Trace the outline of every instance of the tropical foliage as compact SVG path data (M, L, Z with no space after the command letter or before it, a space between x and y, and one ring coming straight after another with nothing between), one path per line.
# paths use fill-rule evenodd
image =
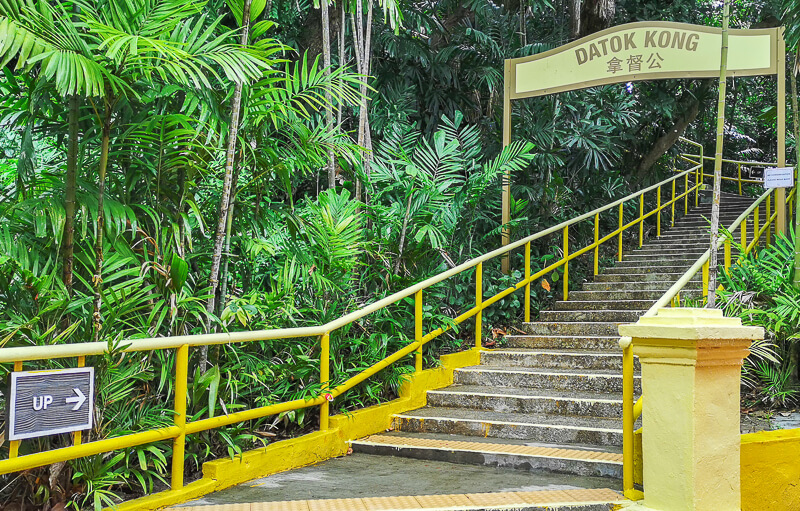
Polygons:
M603 87L517 102L512 113L514 143L502 148L503 59L542 53L604 24L653 19L718 25L718 1L616 1L616 17L573 22L566 1L485 2L480 0L315 2L299 0L0 0L0 347L101 341L111 347L109 355L87 359L97 370L97 424L85 441L109 438L171 423L175 353L123 354L126 339L315 325L327 322L497 247L500 237L500 189L503 174L512 175L512 237L533 233L664 178L679 148L651 157L654 145L680 123L712 153L713 83L668 81ZM303 338L222 345L192 352L188 398L191 420L320 394L318 338ZM0 499L25 509L95 508L165 487L172 443L159 442L0 478ZM414 334L413 302L403 301L333 333L331 380L341 382L406 345ZM189 436L185 464L190 480L208 458L227 456L319 426L311 408ZM736 79L730 93L730 157L774 159L774 79ZM435 365L438 355L474 342L470 325L455 326L451 319L471 306L475 288L468 272L425 291L425 328L454 327L425 348L425 366ZM342 412L392 398L413 363L408 357L333 401L333 411ZM747 27L781 15L778 1L736 2L734 26ZM521 296L510 295L484 314L487 334L517 321ZM521 255L512 254L510 276L491 263L484 268L484 293L494 293L520 280ZM535 270L560 254L560 240L543 239L531 249ZM533 312L554 300L549 284L564 277L556 270L533 293ZM66 435L21 443L22 454L71 443ZM756 385L780 384L786 369L765 358L764 375ZM791 326L784 320L774 341L779 352L792 341ZM580 259L570 266L570 278L579 283L588 272ZM74 363L56 360L25 364L27 370ZM590 240L589 227L569 231L575 242ZM602 216L602 229L612 231L618 218ZM0 459L9 455L9 443L0 440ZM13 369L2 364L0 377Z

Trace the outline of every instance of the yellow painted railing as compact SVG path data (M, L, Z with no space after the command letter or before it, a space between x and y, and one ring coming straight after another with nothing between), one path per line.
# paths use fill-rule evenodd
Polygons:
M697 201L698 181L689 187L689 176L698 173L697 165L668 179L626 197L471 260L433 277L323 325L311 327L127 340L122 343L121 352L147 352L157 350L176 350L174 416L172 426L83 443L80 434L75 434L72 446L19 456L19 441L11 442L8 459L0 460L0 475L158 441L172 440L171 489L176 490L184 486L184 450L186 436L232 424L310 407L320 407L320 429L327 429L329 425L329 402L404 357L415 354L415 370L422 370L422 347L450 328L438 328L425 334L423 326L423 291L430 287L468 270L475 269L475 305L452 320L458 324L475 317L475 348L482 347L482 314L484 310L515 291L524 289L524 319L530 322L531 296L531 283L563 266L563 299L567 301L569 293L569 262L583 255L593 251L595 275L599 272L600 245L617 238L618 258L622 259L622 235L629 229L638 227L639 247L643 242L645 221L655 215L660 233L662 212L669 207L672 225L675 220L675 204L683 201L684 212L689 212L689 195L693 192ZM320 395L314 398L294 400L187 422L187 406L188 368L190 349L202 346L242 342L297 338L302 337L320 337L320 361L319 376L322 387ZM371 367L333 387L330 382L330 333L412 295L415 302L414 341ZM109 345L103 341L77 344L4 348L0 349L0 363L13 363L15 372L23 370L26 363L33 361L76 358L79 365L88 357L108 353ZM483 263L524 247L525 270L523 280L487 298L483 296ZM536 272L531 270L531 243L558 232L562 235L563 253L559 260ZM594 221L593 243L577 250L571 249L569 237L570 228L583 221ZM600 214L618 209L618 226L613 232L600 236ZM638 216L628 223L624 222L625 203L638 199ZM645 212L645 195L654 191L658 196L656 209ZM662 201L662 192L667 185L671 188L670 200ZM684 191L677 194L675 185L682 180Z
M742 178L742 167L761 167L765 168L777 166L777 163L763 162L743 161L726 159L722 159L723 164L731 164L736 166L737 172L736 177L721 175L722 181L733 181L737 182L739 195L743 195L743 184L745 183L761 185L764 180ZM679 140L699 149L699 154L684 153L680 154L680 159L693 165L700 165L699 174L699 182L705 183L708 178L713 179L713 174L706 174L704 171L704 166L699 163L713 160L716 158L709 156L703 156L703 145L681 136Z
M619 343L623 351L623 490L626 497L632 500L640 500L644 494L634 488L634 446L635 424L642 413L642 395L634 402L634 356L630 337L621 337ZM740 243L744 250L740 257L747 255L764 237L769 244L777 216L777 204L773 198L775 190L768 190L755 200L753 204L734 221L727 229L732 233L740 227ZM643 316L652 317L662 308L670 306L680 301L680 293L698 272L702 272L702 296L706 297L708 293L709 263L711 252L710 247L683 275ZM726 272L731 267L731 239L721 236L717 248L723 248L723 265ZM795 187L786 198L786 204L791 212L797 190ZM747 221L752 216L753 238L748 241ZM763 222L760 221L760 211L763 204L767 208ZM760 163L761 166L774 166L774 163ZM733 163L752 164L752 162L740 162L732 161ZM773 203L776 207L773 212Z

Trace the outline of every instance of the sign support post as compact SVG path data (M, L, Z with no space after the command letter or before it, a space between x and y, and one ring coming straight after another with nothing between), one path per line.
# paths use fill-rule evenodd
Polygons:
M777 166L782 168L786 166L786 91L786 72L785 51L784 28L779 29L776 57L777 79ZM782 187L776 189L775 194L776 228L777 233L787 234L786 209L786 189Z
M511 104L516 100L603 85L647 80L715 78L720 76L719 59L721 44L719 28L669 22L637 22L610 28L541 54L505 60L504 79L503 147L511 141ZM782 28L729 30L728 77L778 75L778 150L778 167L785 167L785 45ZM510 241L509 225L511 212L510 174L506 173L502 185L502 242L505 247ZM786 231L785 189L777 189L776 194L777 230ZM503 258L503 271L509 272L508 254Z
M502 147L505 148L510 144L511 136L511 89L512 85L511 74L511 60L506 60L504 64L504 97ZM509 170L503 174L502 189L502 245L505 246L510 243L510 230L508 226L510 219L510 209L511 193L510 188L511 176ZM510 270L509 263L509 253L503 255L501 263L503 273L508 274Z

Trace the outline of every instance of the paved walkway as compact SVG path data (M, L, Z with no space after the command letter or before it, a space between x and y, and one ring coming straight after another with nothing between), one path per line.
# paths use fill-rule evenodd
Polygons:
M392 509L427 509L511 506L530 508L534 505L559 502L563 505L580 502L586 504L623 500L620 494L608 488L620 489L618 480L539 472L535 473L477 465L468 465L363 454L358 453L346 457L329 460L319 464L254 480L175 507L181 511L373 511Z

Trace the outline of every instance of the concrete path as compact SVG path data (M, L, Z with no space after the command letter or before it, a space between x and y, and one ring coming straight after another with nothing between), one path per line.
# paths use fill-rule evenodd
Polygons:
M534 473L506 469L362 454L354 454L346 457L329 460L319 464L254 480L172 508L181 511L377 511L388 509L479 509L483 507L514 507L520 509L539 509L538 504L547 505L549 509L592 511L611 509L606 503L622 501L622 496L608 487L619 489L618 481L605 478L581 477L544 472Z

